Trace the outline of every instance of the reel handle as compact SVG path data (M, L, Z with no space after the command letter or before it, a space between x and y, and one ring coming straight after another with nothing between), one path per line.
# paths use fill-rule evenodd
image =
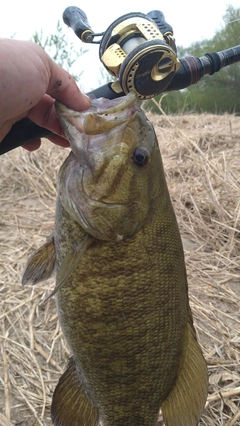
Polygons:
M87 94L91 98L98 98L103 97L112 99L122 96L134 89L141 100L153 97L163 92L182 89L196 83L206 74L211 75L222 68L240 61L240 45L218 52L207 53L202 57L187 56L176 60L176 49L172 27L166 22L162 12L154 10L145 15L140 13L127 14L114 21L105 33L94 34L89 25L86 14L78 7L70 6L63 12L63 19L66 25L72 28L75 33L83 42L93 43L94 36L102 36L99 52L101 61L106 51L116 46L116 63L109 63L106 57L106 63L102 61L111 74L116 76L119 80L104 85ZM0 143L0 155L36 139L53 135L49 130L37 125L26 117L13 125L10 131ZM145 19L144 24L151 25L151 30L144 32L139 20ZM151 39L142 43L142 40L146 39L151 31L156 35L155 39L160 37L159 41ZM127 27L129 32L125 38L123 20ZM124 46L123 57L119 56L119 51ZM153 57L160 52L160 60ZM135 31L139 37L134 37ZM136 17L140 19L135 22ZM145 70L149 71L147 75Z
M63 20L65 24L69 27L71 27L77 36L82 41L86 43L91 43L93 40L93 35L92 37L93 32L88 22L88 20L86 15L80 8L73 6L71 6L66 8L63 14Z
M206 54L202 57L198 58L193 56L187 56L180 59L180 68L174 75L172 80L165 90L166 92L170 91L183 89L197 83L203 76L207 74L211 75L218 71L222 68L238 62L240 62L240 45L222 51ZM46 137L54 134L48 130L37 125L27 118L26 117L13 125L10 131L0 143L0 155L1 155L19 146L32 141L37 138ZM102 86L87 94L91 98L96 98L103 97L111 99L125 95L118 82L114 82Z
M173 35L173 28L166 22L164 14L161 11L157 10L153 10L146 14L146 16L153 20L158 27L160 31L163 35Z

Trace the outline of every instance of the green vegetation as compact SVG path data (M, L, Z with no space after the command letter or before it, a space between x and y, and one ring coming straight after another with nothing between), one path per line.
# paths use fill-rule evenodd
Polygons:
M82 49L80 41L79 42L79 47L78 51L74 49L74 45L67 40L62 27L59 20L58 22L55 34L50 35L45 38L41 29L40 33L37 32L33 35L31 40L40 45L50 56L53 60L69 72L74 77L76 81L79 81L83 71L80 71L77 76L72 73L72 67L81 55L82 55L87 51Z
M172 114L184 112L206 112L220 114L225 112L240 114L240 62L222 69L213 75L206 75L196 84L186 89L179 91L168 92L166 96L159 95L156 99L157 103L161 98L161 105L164 111ZM224 27L217 31L212 39L192 43L188 48L178 47L178 56L179 58L189 55L200 57L207 53L218 52L235 46L240 44L240 8L235 8L229 5L223 18L224 22ZM59 21L58 21L55 33L44 38L42 31L33 35L32 40L46 50L53 60L70 72L77 81L81 78L82 70L76 75L73 74L73 66L80 56L85 53L79 42L79 50L74 50L74 44L67 40ZM108 74L106 70L102 67L99 71L99 85L102 85L109 81L113 81L113 77ZM150 100L145 104L146 108L151 110L152 112L159 113L159 109L156 104Z
M161 104L163 109L166 113L191 112L203 112L216 113L220 114L225 112L234 113L240 113L240 64L239 62L222 69L213 75L208 75L204 77L195 85L181 91L176 91L170 92L162 98ZM216 52L233 47L240 44L240 8L236 9L229 5L223 18L225 25L222 29L218 30L215 35L211 40L206 40L192 44L186 49L180 48L178 52L178 57L189 55L200 57L207 53ZM159 112L157 107L153 102L149 101L147 107L154 112ZM158 100L162 97L160 96L155 100Z

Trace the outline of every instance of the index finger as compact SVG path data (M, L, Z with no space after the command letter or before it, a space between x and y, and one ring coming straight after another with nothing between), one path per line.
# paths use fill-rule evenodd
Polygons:
M49 65L50 67L50 75L51 75L48 88L46 92L48 94L53 98L62 102L68 107L77 111L81 111L85 110L89 108L91 104L90 98L81 92L72 76L66 71L58 65L51 60Z

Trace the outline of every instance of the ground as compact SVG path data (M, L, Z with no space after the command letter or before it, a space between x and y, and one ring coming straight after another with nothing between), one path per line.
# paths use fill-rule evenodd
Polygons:
M232 426L240 423L240 244L240 118L232 115L189 115L169 116L147 114L154 125L159 142L169 189L183 240L188 277L190 301L198 336L207 362L209 374L209 395L204 413L200 422L200 426ZM66 365L69 354L59 327L54 297L44 302L54 286L53 280L31 287L21 285L21 276L29 254L39 247L51 233L53 227L56 193L56 173L68 152L44 140L43 147L34 153L18 148L0 158L0 254L0 346L1 350L0 365L0 426L22 425L27 426L51 426L49 411L53 389ZM160 414L159 425L163 425Z

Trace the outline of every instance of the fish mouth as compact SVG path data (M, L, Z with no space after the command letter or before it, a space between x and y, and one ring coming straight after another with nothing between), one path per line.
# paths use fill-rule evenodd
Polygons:
M84 133L87 135L97 135L108 132L108 131L125 123L136 110L136 103L138 99L137 95L133 92L131 92L126 96L111 100L103 98L93 100L91 106L88 110L80 112L70 109L65 105L59 101L55 101L55 106L58 117L67 137L71 143L73 128L80 133Z
M134 212L138 203L130 200L129 194L130 188L128 184L128 178L133 182L136 170L132 160L132 154L139 145L154 147L153 132L150 128L143 112L138 104L138 98L134 93L130 93L126 96L112 100L102 98L93 100L90 108L82 112L71 110L60 102L56 102L56 110L65 133L69 140L72 152L62 167L58 177L58 185L61 202L64 207L74 219L88 233L98 239L120 241L139 227L139 224L128 220L128 205ZM125 231L124 222L119 219L119 224L117 218L127 218L128 225Z
M55 101L56 108L59 113L65 115L70 113L74 115L83 114L90 112L101 115L118 113L122 111L138 100L138 98L135 92L130 92L125 96L110 100L105 98L93 99L90 107L87 111L78 112L67 107L66 105L59 101Z

